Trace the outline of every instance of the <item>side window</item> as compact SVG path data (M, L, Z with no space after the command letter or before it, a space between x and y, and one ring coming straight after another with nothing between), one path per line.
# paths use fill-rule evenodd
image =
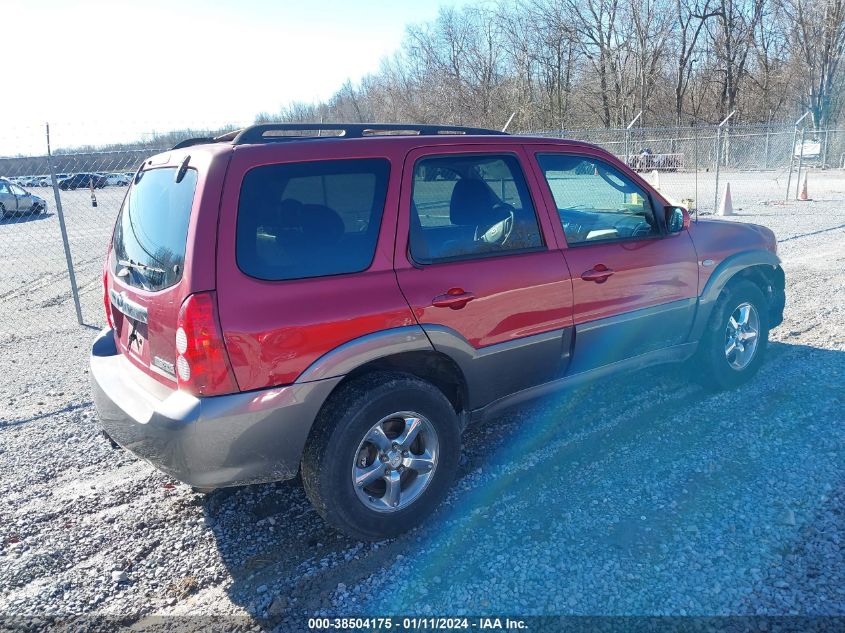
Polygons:
M596 159L566 154L547 154L536 156L555 201L567 241L569 245L655 236L660 234L660 228L648 197L645 192L612 166Z
M6 194L11 193L7 184L3 182L0 182L0 193L4 193Z
M428 263L493 255L543 248L544 244L535 212L522 171L515 157L507 155L451 155L420 159L414 166L410 227L410 253L415 262Z
M247 173L241 186L236 233L236 256L238 265L245 274L264 280L289 280L362 271L369 267L373 259L385 201L390 163L384 159L361 159L290 163L257 167Z
M20 187L16 185L11 185L11 192L16 195L21 196L26 195L26 191Z

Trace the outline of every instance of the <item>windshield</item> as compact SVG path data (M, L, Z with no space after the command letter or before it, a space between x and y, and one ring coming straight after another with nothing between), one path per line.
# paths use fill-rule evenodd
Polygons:
M175 182L176 168L163 168L141 172L139 181L131 187L117 220L113 242L113 270L125 283L148 290L161 290L177 283L181 278L184 262L188 227L197 180L197 170L189 169L179 183Z

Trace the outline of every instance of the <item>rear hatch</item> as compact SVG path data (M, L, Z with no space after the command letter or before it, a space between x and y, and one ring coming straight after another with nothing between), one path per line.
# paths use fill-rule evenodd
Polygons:
M192 218L198 208L203 178L199 170L190 165L190 156L175 156L181 161L175 165L171 155L162 155L159 160L151 159L133 180L117 218L110 250L105 277L107 298L110 304L116 340L120 351L135 364L162 382L176 386L175 368L176 356L175 340L179 310L185 298L194 291L206 289L191 282L190 241ZM213 243L206 251L214 252Z

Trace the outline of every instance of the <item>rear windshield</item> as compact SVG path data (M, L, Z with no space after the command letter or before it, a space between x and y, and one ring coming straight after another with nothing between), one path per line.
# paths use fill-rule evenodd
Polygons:
M149 290L160 290L176 284L181 278L184 262L188 227L197 181L197 170L188 169L180 183L175 182L177 168L162 168L141 172L139 181L131 187L117 220L113 241L114 271L128 284Z
M244 178L241 190L237 224L237 263L243 272L253 277L266 280L286 280L358 272L367 269L373 260L386 194L390 163L384 159L353 159L281 164L258 167L249 171Z

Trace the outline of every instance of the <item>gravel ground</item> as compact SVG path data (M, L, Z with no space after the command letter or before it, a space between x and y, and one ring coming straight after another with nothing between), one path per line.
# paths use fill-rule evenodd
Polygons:
M0 338L0 615L93 614L143 622L157 615L241 616L230 624L302 628L304 614L408 614L845 615L845 459L845 174L834 172L816 176L813 202L764 202L767 196L734 197L738 221L762 223L777 232L788 283L785 323L773 332L768 359L755 381L734 392L707 394L672 367L625 376L517 410L467 431L462 476L447 502L425 526L399 539L375 544L354 543L325 526L308 503L297 481L196 494L123 451L113 451L99 436L84 369L93 331L74 325L58 271L40 287L35 303L18 290L0 292L5 307L15 305L23 327ZM100 262L99 251L84 245L102 236L79 232L80 260ZM23 261L46 261L51 251L46 246L19 254ZM8 272L22 287L29 263ZM90 302L100 291L85 289ZM0 239L14 227L2 225Z

